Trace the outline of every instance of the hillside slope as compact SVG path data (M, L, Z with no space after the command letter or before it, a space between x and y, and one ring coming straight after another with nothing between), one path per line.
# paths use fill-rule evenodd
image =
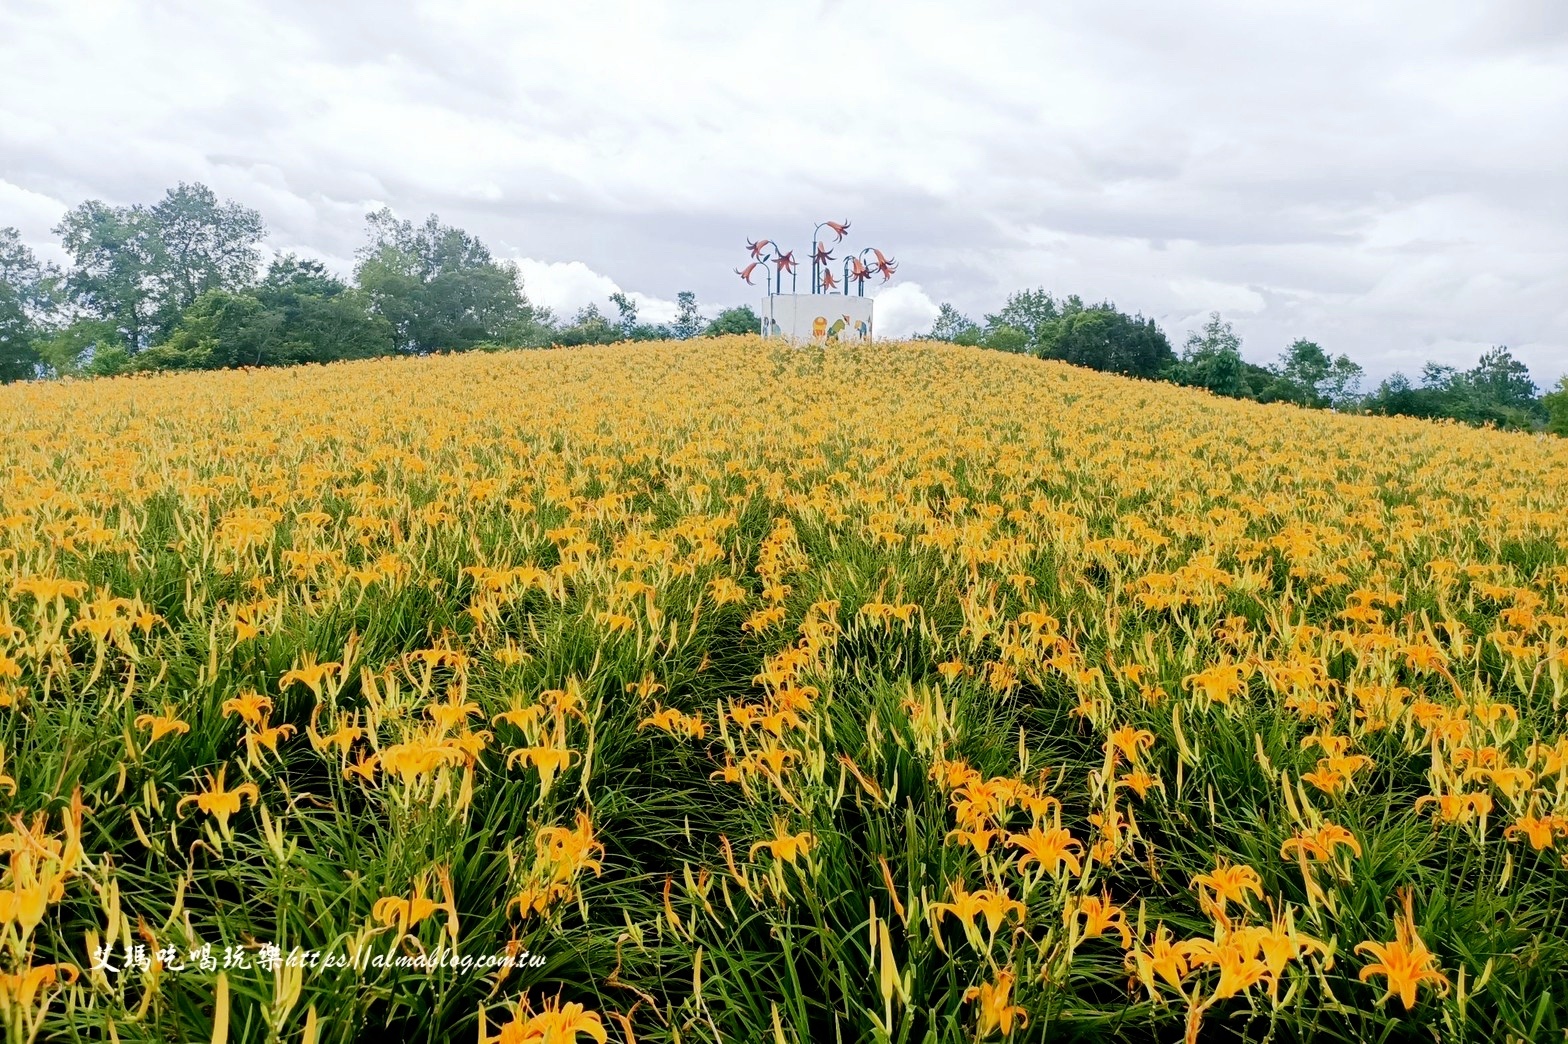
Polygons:
M0 388L0 809L9 817L0 968L34 990L3 995L11 1027L61 1039L209 1039L220 1008L231 1040L369 1040L528 1039L547 1027L646 1041L1238 1036L1363 1041L1443 1029L1445 1039L1557 1038L1566 1029L1568 752L1561 716L1568 633L1568 440L1238 402L1023 358L929 343L803 350L727 338L643 346L455 356ZM318 955L312 968L273 967L265 944ZM498 971L483 960L525 950L543 958Z

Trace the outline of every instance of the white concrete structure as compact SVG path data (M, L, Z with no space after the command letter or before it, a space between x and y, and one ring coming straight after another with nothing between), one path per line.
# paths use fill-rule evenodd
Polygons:
M829 293L825 294L792 294L770 295L761 303L762 335L780 337L798 343L869 342L872 338L873 298Z

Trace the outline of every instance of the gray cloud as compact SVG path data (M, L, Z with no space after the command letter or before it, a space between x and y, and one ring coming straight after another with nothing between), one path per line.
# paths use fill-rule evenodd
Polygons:
M1299 335L1360 358L1375 377L1431 358L1464 365L1491 343L1510 343L1544 384L1568 370L1568 133L1568 10L1557 0L1236 3L1232 0L1054 4L830 3L764 10L718 2L535 4L424 0L127 4L104 0L10 0L0 11L0 219L52 254L50 227L78 200L151 201L178 180L198 180L263 211L273 249L298 249L349 267L367 209L386 203L408 217L436 211L532 266L540 293L579 297L615 286L642 294L654 312L684 287L717 304L753 298L732 276L745 236L776 235L803 253L815 219L850 217L854 241L890 250L911 287L888 307L911 318L943 299L977 315L1024 285L1109 299L1158 319L1177 342L1216 308L1235 321L1250 357L1266 360Z

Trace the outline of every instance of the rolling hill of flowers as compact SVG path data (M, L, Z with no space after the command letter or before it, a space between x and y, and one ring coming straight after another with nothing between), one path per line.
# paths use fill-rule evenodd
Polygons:
M1568 1026L1568 738L1568 441L1258 405L996 353L931 343L791 349L747 337L5 387L0 396L0 1003L8 1041L957 1041L1013 1039L1560 1040Z

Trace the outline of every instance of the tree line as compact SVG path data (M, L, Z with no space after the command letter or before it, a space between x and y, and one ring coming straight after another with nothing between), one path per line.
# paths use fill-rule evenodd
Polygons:
M133 371L271 366L472 349L596 344L755 332L760 322L751 307L731 308L705 321L692 291L680 291L674 321L657 325L640 320L636 302L623 292L611 295L612 315L591 304L566 319L528 301L514 263L496 258L479 238L432 215L420 224L400 219L386 208L367 215L367 240L356 253L352 281L341 280L318 261L284 253L262 264L265 227L258 211L219 198L206 185L180 183L155 203L113 206L91 199L70 210L54 230L70 262L64 270L39 260L14 228L0 228L0 382L53 376L114 374ZM1054 359L1100 370L1200 387L1224 396L1342 410L1436 418L1568 434L1568 376L1549 394L1541 395L1526 366L1502 346L1489 349L1470 370L1429 363L1415 381L1398 373L1362 395L1363 368L1343 354L1332 355L1315 342L1299 338L1267 366L1246 361L1232 326L1216 313L1176 351L1154 320L1120 311L1111 301L1092 304L1037 288L1011 294L1000 311L975 322L944 303L928 337Z
M710 322L702 317L694 292L681 291L674 320L666 325L642 322L635 301L623 293L612 294L613 316L591 304L566 319L528 301L514 263L495 258L480 238L431 216L422 223L399 219L386 208L367 215L367 242L357 251L352 283L339 278L317 261L285 253L263 264L264 223L256 211L219 198L206 185L180 183L156 203L113 206L92 199L70 210L54 230L70 262L64 270L40 260L13 228L0 228L0 381L69 375L104 375L135 371L270 366L505 346L577 345L757 331L759 320L752 308L729 309Z
M1001 310L976 322L944 302L928 337L1063 361L1099 370L1202 388L1223 396L1355 412L1453 419L1471 423L1568 435L1568 375L1550 393L1541 395L1526 366L1504 346L1491 347L1470 370L1428 362L1416 382L1397 372L1368 393L1362 394L1363 368L1344 354L1332 355L1312 340L1298 339L1283 350L1275 363L1260 365L1243 359L1241 338L1217 312L1176 351L1155 321L1120 311L1111 301L1087 305L1076 295L1060 298L1040 287L1011 294Z

